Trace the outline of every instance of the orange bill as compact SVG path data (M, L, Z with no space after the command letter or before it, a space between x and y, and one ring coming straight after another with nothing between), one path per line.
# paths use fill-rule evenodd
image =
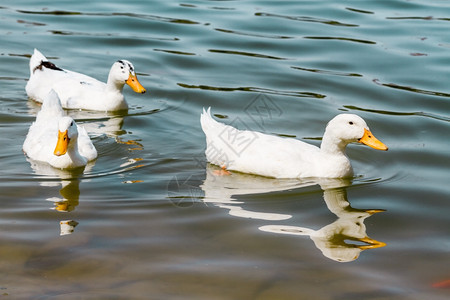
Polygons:
M382 150L387 151L388 149L388 147L376 138L375 137L369 130L365 128L363 137L358 140L359 142L364 144L368 146L378 150Z
M126 82L133 90L134 91L138 93L145 93L146 91L146 90L140 83L137 78L137 76L130 73L129 77Z
M68 146L70 140L68 136L68 130L67 130L64 132L58 131L58 139L57 144L54 151L54 155L59 156L63 155L67 152Z

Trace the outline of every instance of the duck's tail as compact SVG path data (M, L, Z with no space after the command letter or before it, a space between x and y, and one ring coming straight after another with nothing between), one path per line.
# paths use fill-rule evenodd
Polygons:
M34 49L34 52L30 59L29 68L30 66L30 74L33 74L35 70L39 68L42 64L42 62L45 62L49 60L41 53L41 52L36 49Z
M227 125L226 125L222 123L218 122L212 118L211 113L211 107L209 107L206 111L204 107L203 109L203 113L201 115L200 120L202 129L207 137L214 132L217 134L224 130Z
M31 76L36 70L41 70L44 68L59 71L64 71L64 70L58 67L47 59L43 54L36 49L34 49L34 53L30 59L30 72Z
M203 110L203 111L200 117L200 121L202 129L205 132L207 128L209 123L210 123L212 118L211 115L210 111L211 107L209 107L206 111L204 107Z

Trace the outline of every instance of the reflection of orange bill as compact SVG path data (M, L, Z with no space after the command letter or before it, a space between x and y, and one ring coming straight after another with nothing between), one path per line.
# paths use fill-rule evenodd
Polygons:
M135 92L140 93L145 93L146 91L146 90L140 83L137 78L137 76L130 73L129 77L126 82Z
M364 237L366 238L357 239L360 241L369 244L367 245L361 245L357 246L358 248L362 250L373 249L382 247L386 246L386 243L378 241L375 240L368 237Z
M54 155L59 156L63 155L67 152L68 146L70 140L68 136L68 130L67 130L64 132L58 131L58 138L56 146L54 151Z
M364 130L364 134L362 138L358 140L359 142L369 146L370 147L374 148L374 149L387 151L388 149L388 147L376 138L369 130L365 128Z
M66 212L68 211L69 203L66 201L62 202L56 202L55 205L55 210L62 212Z
M450 279L449 279L447 280L446 280L434 283L433 285L432 283L432 287L437 288L450 288Z

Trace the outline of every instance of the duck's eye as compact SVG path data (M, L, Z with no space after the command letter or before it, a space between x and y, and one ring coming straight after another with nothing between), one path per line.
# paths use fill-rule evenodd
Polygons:
M347 124L351 125L355 124L351 121Z
M73 120L70 125L71 126L73 126L74 125Z
M122 67L121 65L121 69L124 69L123 65Z

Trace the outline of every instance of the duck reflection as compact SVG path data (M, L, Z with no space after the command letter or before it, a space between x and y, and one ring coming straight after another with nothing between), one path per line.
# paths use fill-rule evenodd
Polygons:
M206 178L200 186L205 195L203 199L203 203L210 203L219 207L224 208L229 210L229 214L235 216L263 220L283 220L290 219L293 215L273 213L263 212L259 212L247 210L240 206L243 202L237 201L235 196L240 195L257 194L261 194L270 192L286 190L295 188L299 186L299 181L294 179L275 179L240 173L239 174L233 173L230 177L228 171L225 174L224 171L216 166L208 164L207 167Z
M47 164L34 161L27 158L34 172L40 180L39 184L42 186L53 187L61 186L60 192L60 197L56 196L45 199L53 203L51 208L61 213L67 213L73 211L79 203L80 191L79 186L81 177L84 171L89 171L94 167L94 162L90 163L84 168L80 168L72 170L63 170L54 168ZM62 220L60 223L60 235L66 235L72 233L78 224L78 222L74 220Z
M384 211L380 209L356 209L351 207L347 199L346 189L342 186L341 188L325 189L323 197L328 208L331 212L337 216L337 220L330 224L325 226L318 230L304 227L280 225L269 225L261 226L259 229L263 231L283 234L300 235L309 236L316 246L322 253L326 257L339 262L348 262L357 259L363 250L385 247L385 243L369 238L366 232L366 227L363 220L376 213Z
M352 207L347 199L347 193L346 188L352 184L351 180L335 179L285 180L267 178L243 174L234 173L230 176L224 176L218 168L208 165L206 178L201 186L205 194L204 201L229 210L230 215L258 219L277 221L289 219L292 215L250 211L242 209L241 202L236 201L236 195L257 194L296 189L318 184L323 191L323 198L328 208L337 218L334 222L325 226L318 230L304 227L284 225L265 225L258 228L262 231L274 233L304 236L309 236L316 246L325 257L340 262L348 262L356 260L362 251L383 247L387 244L368 237L364 223L365 219L384 210L380 209L357 209Z
M80 193L79 186L79 181L76 177L76 179L65 180L61 180L61 184L62 188L60 190L60 194L63 198L57 197L47 198L48 201L53 201L54 205L53 209L60 212L69 212L74 210L77 205L78 207L79 201L79 197Z
M75 228L78 224L79 223L73 220L66 220L64 221L60 221L60 235L67 235L73 233L73 232Z

